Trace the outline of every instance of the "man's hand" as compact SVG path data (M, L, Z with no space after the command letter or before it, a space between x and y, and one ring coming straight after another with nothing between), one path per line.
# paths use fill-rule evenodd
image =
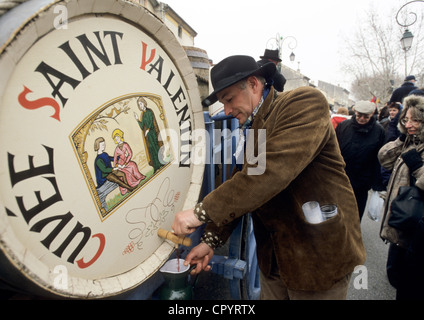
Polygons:
M191 210L182 211L178 212L175 216L174 221L172 227L173 232L178 235L185 235L190 234L194 232L196 228L203 224L199 221L194 214L194 210L190 209Z
M206 271L210 271L211 267L208 265L213 256L214 252L213 249L204 243L200 243L200 244L193 248L187 256L186 256L184 264L186 266L190 264L192 265L196 264L196 268L191 271L192 275L200 273L202 270Z

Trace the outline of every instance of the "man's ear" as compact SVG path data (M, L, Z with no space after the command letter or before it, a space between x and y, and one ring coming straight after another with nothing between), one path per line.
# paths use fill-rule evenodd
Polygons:
M248 77L247 82L246 82L248 87L252 89L254 89L255 85L256 87L257 78L253 76L249 76L251 77Z
M260 86L261 82L254 76L250 76L247 80L247 85L250 89L254 90L255 93L256 91L257 90L261 90Z

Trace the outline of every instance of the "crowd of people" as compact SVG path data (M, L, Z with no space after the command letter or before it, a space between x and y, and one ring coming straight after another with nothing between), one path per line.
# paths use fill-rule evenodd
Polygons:
M185 264L196 264L195 273L210 269L209 262L216 248L225 242L244 214L252 214L260 273L261 299L346 299L349 284L354 267L364 263L366 256L361 231L361 222L370 189L386 194L382 217L381 238L391 243L387 267L390 283L397 288L397 299L423 299L424 223L422 219L415 234L406 234L393 229L387 223L390 213L390 205L400 186L409 185L413 177L417 187L424 190L424 108L424 98L414 84L415 77L406 77L404 85L393 93L393 98L379 114L375 102L361 101L355 104L352 115L341 114L329 121L328 102L319 90L307 86L284 93L274 60L261 57L259 63L249 56L230 56L211 68L211 80L214 90L202 103L206 107L218 101L223 104L225 113L238 119L247 141L256 137L247 131L266 130L266 152L258 154L257 142L253 154L266 158L265 162L244 161L244 165L235 172L231 178L209 194L194 207L176 214L172 227L176 234L187 235L200 226L206 224L200 244L193 248L185 259ZM317 202L322 208L326 205L336 206L336 215L313 224L306 218L305 205ZM248 174L259 163L267 163L260 175ZM271 51L264 53L276 56Z
M380 110L371 102L361 101L354 106L354 114L350 120L342 122L336 129L342 154L346 162L346 171L352 184L358 204L359 213L362 218L368 196L367 191L371 189L380 192L385 201L381 212L382 218L380 237L390 244L386 268L389 281L396 289L396 298L401 300L408 299L424 299L424 278L423 274L424 266L424 222L423 218L411 231L399 230L389 225L392 201L397 197L401 186L416 185L419 189L424 190L424 170L423 166L424 154L424 90L415 86L416 80L414 76L409 76L405 78L404 84L393 92L390 101ZM358 180L368 184L358 192ZM346 134L346 128L351 128L350 132Z

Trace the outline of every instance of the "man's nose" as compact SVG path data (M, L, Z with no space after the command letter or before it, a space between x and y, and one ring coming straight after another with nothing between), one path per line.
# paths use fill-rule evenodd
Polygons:
M231 111L232 111L231 107L226 104L224 104L224 112L226 116L227 116L231 115Z

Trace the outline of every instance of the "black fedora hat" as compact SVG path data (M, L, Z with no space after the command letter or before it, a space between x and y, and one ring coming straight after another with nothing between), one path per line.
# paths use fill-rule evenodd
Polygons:
M264 77L267 81L271 80L274 75L277 67L271 62L261 66L258 65L254 58L249 56L237 55L235 56L231 56L221 61L211 69L211 80L214 91L206 98L202 102L202 106L207 107L218 101L216 94L228 87L250 76L255 75Z
M279 50L277 49L275 50L265 49L264 55L259 57L262 59L269 59L275 61L281 62L282 61L279 56Z

